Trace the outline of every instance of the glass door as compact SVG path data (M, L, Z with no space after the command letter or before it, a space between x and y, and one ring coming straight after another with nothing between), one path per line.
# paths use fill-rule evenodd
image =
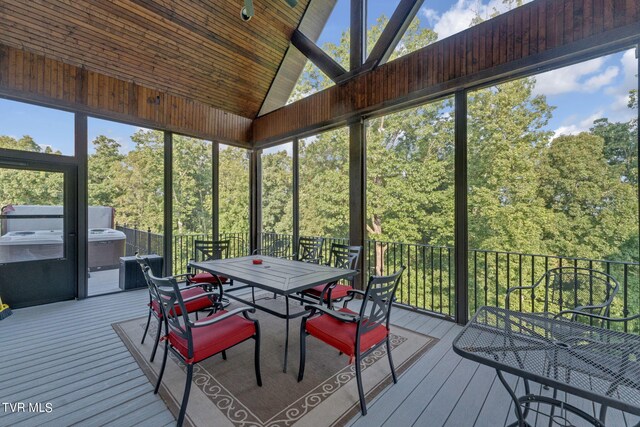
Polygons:
M76 210L77 174L75 166L55 163L27 161L0 161L0 296L4 302L16 308L76 298L77 292L77 239Z

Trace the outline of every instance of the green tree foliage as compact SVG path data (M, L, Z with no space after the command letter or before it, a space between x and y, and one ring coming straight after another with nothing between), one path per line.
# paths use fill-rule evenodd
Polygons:
M249 156L247 150L234 147L226 147L220 151L219 196L220 209L219 224L221 232L236 233L248 232L249 226Z
M0 168L0 208L9 204L20 205L28 204L41 205L62 205L64 193L63 182L63 174L54 172L36 171L4 168ZM43 150L30 136L26 135L18 139L7 136L0 136L0 148L34 152L41 152L55 154L60 152L53 152L49 147Z
M339 129L318 136L300 140L299 152L300 158L300 235L318 236L348 237L349 211L348 137L347 129Z
M262 155L262 228L264 232L286 233L291 235L292 231L292 160L286 150L279 150Z
M543 130L552 114L544 96L533 96L532 91L535 83L534 79L522 79L471 93L468 100L469 117L468 128L469 229L470 247L480 249L488 249L534 253L543 253L545 249L543 239L545 228L550 220L542 199L537 193L539 172L546 142L551 137L550 133Z
M209 141L178 135L173 135L173 233L178 234L197 233L210 234L212 226L212 145Z
M545 199L545 207L552 213L553 223L544 239L550 253L573 254L588 258L605 258L616 251L633 233L634 224L637 228L637 198L633 187L621 181L616 169L609 166L605 154L605 145L602 137L584 132L578 135L560 136L553 140L547 150L545 158L541 166L539 193Z
M113 207L115 200L126 192L127 188L121 185L125 183L120 179L124 171L124 162L125 156L120 153L121 145L113 139L100 134L92 143L96 152L89 156L88 164L89 176L88 188L89 202L90 206L109 206Z

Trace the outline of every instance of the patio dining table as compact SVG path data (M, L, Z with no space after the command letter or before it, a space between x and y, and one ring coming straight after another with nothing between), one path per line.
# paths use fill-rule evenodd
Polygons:
M297 297L297 293L320 284L332 283L342 279L353 277L357 274L356 270L343 269L322 265L281 258L259 255L198 262L190 262L189 267L205 271L215 275L227 277L242 285L233 285L225 289L225 296L285 320L286 324L284 356L284 373L287 369L290 319L300 317L307 312L304 308L291 312L289 304L290 299L305 302L305 298ZM255 288L261 289L285 297L285 312L280 312L256 303L253 297L251 301L235 294L239 291L251 287L252 295ZM253 264L256 259L262 260L262 264ZM309 303L318 303L309 299Z
M454 351L461 356L496 369L498 377L513 400L517 421L511 425L528 426L527 417L534 409L534 404L551 405L550 416L561 418L570 413L596 426L604 426L608 407L615 408L636 415L640 415L640 335L604 329L600 327L539 314L517 312L495 307L481 307L452 343ZM601 404L598 418L578 407L557 399L557 389L565 392ZM525 395L518 397L503 375L503 371L523 378ZM533 394L528 381L534 381L554 389L553 396ZM556 407L561 407L560 414L556 414Z

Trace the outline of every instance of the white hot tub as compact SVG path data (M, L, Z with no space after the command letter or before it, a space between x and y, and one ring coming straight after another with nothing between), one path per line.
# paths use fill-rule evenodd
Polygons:
M21 231L11 231L0 237L0 263L8 263L61 258L64 256L63 249L62 230L23 230Z
M125 249L126 237L123 232L110 228L90 228L88 231L88 266L90 271L117 268L119 267L119 258L125 255Z
M64 257L62 230L33 230L29 231L11 231L0 237L0 263L7 263L60 258ZM88 261L90 270L97 270L115 268L119 265L119 257L124 256L126 236L123 232L109 228L93 228L88 230Z
M0 237L0 263L7 263L62 258L64 254L63 245L62 219L53 217L37 219L21 218L21 216L36 215L62 215L62 206L44 206L22 205L20 206L11 206L11 210L6 213L7 217L3 221L2 228L6 233ZM113 209L109 207L91 206L89 210L88 249L88 268L92 271L119 267L119 258L124 256L126 237L123 232L113 229Z

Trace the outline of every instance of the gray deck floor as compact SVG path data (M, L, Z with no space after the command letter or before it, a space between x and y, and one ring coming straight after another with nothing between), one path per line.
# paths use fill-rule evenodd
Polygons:
M154 426L173 425L175 421L161 399L152 393L152 387L111 327L111 323L145 315L146 291L142 290L15 310L13 315L0 322L0 402L52 402L52 413L6 413L0 405L0 426L60 426L73 425ZM502 426L514 420L508 396L491 369L460 358L451 349L451 342L461 328L453 323L395 308L393 323L440 339L439 343L399 378L398 384L391 386L369 403L369 414L365 417L358 416L349 424L354 427L393 426ZM629 425L637 421L617 411L611 411L608 417L609 425ZM586 401L569 396L567 400L593 413L598 408ZM545 426L548 420L541 417L536 424ZM519 384L514 377L507 377L510 382Z

